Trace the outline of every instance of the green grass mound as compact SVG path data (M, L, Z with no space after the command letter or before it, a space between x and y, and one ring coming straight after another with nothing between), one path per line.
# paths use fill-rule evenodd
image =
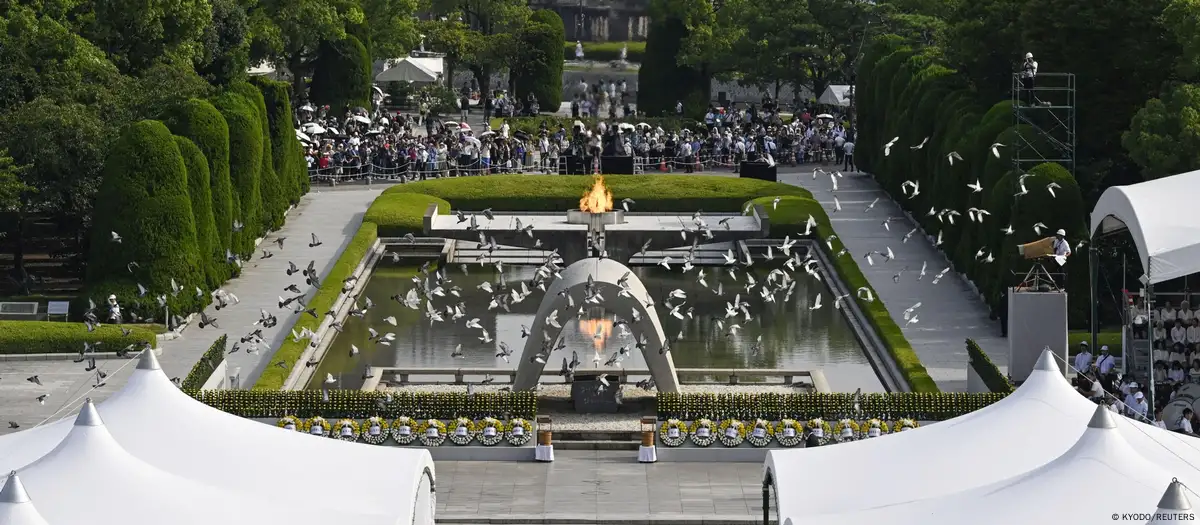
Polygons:
M430 204L437 204L440 213L449 213L450 205L447 201L430 195L407 193L385 193L376 199L364 215L363 221L376 224L378 228L378 236L383 237L401 237L408 233L420 236L423 232L423 220L426 210Z
M630 211L682 212L707 211L740 211L745 202L758 197L793 196L811 198L811 193L800 187L751 179L714 176L682 175L611 175L603 177L612 194L615 206L619 207L622 199L629 198L635 201ZM498 211L562 211L579 208L579 199L593 184L593 176L496 175L485 177L468 177L433 180L394 186L383 194L412 193L431 195L448 201L454 209L479 211L488 208Z
M852 257L845 255L839 257L833 256L843 248L840 239L833 239L831 256L843 281L852 292L861 287L867 287L875 298L874 302L857 301L877 333L883 340L896 364L914 392L936 392L940 391L883 303ZM769 216L772 237L780 237L784 235L802 236L809 217L813 218L817 224L812 233L818 239L824 239L834 233L827 215L821 205L809 196L784 196L776 207L772 207L773 197L761 197L752 201L763 206ZM819 242L820 246L824 249L824 242Z
M89 333L83 323L52 322L46 321L0 321L0 354L64 354L83 352L85 342L94 345L97 352L115 352L133 344L139 350L144 342L153 346L157 346L156 332L145 326L131 325L104 325ZM124 335L122 328L132 331L128 336Z

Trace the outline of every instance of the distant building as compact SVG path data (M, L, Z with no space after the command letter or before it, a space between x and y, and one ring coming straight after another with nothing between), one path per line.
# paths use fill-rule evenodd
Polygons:
M536 9L547 9L555 11L562 17L567 41L629 41L646 40L650 22L648 12L649 0L530 0L530 6Z

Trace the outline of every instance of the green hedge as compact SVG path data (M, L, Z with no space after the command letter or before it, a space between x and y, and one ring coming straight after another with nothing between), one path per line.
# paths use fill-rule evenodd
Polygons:
M390 419L406 416L416 419L453 419L459 417L480 418L485 417L522 418L533 421L537 414L537 395L532 392L475 393L470 395L463 393L422 393L400 392L388 394L355 390L329 390L327 402L321 391L311 390L287 391L252 390L211 390L188 392L196 399L222 411L248 418L273 418L292 416L305 418L319 416L327 418L365 418L378 416ZM385 402L390 394L391 402Z
M89 297L100 305L109 294L116 294L125 309L143 315L154 315L162 311L149 296L139 301L135 287L140 283L154 295L166 293L172 311L178 313L195 312L207 304L209 296L197 297L193 288L207 286L196 238L196 231L188 189L186 164L173 136L162 122L145 120L127 126L109 152L96 200L85 290L81 301ZM183 288L183 293L173 295L169 293L172 279ZM111 232L122 236L122 242L113 242ZM139 266L130 271L129 262L137 262Z
M227 273L216 269L221 263L215 260L212 256L216 242L216 228L212 211L212 198L210 169L202 151L189 139L179 136L174 136L175 141L183 157L186 168L189 194L196 231L197 248L201 263L209 288L217 288L227 277Z
M374 223L364 222L344 250L331 270L322 280L320 289L309 299L308 306L322 315L331 309L340 294L344 279L351 275L377 238L377 228ZM308 344L307 340L296 341L288 337L275 352L272 362L284 361L285 367L269 366L257 380L254 389L277 390L282 388L293 366L300 357ZM298 315L292 329L299 333L304 327L315 331L321 323L321 319L306 315Z
M559 211L578 208L580 198L594 182L592 176L574 175L549 176L541 175L495 175L486 177L469 177L432 180L394 186L384 191L384 195L400 193L419 193L438 197L447 201L456 209L479 211L488 208L498 211ZM698 210L717 212L741 211L746 201L759 197L788 195L811 198L810 192L797 186L750 179L694 175L606 175L605 182L612 192L616 207L626 197L637 202L630 210L646 211L692 212Z
M424 230L423 220L425 212L430 204L437 204L440 213L449 213L450 205L447 201L430 195L407 193L388 193L379 196L371 205L363 217L363 221L376 224L378 236L383 237L401 237L408 233L421 236Z
M522 131L536 137L541 130L541 126L544 122L550 133L558 132L560 126L570 132L576 120L583 123L590 129L594 129L601 120L610 124L615 121L608 119L563 117L552 115L540 115L535 117L491 118L490 125L493 130L498 130L505 121L509 123L511 132ZM638 117L636 118L619 118L614 122L643 123L669 131L685 128L696 129L703 126L702 121L693 119L670 117Z
M1030 264L1014 254L1016 245L1052 235L1055 229L1066 229L1071 240L1086 237L1085 208L1078 184L1063 167L1046 163L1028 170L1035 176L1024 181L1030 195L1013 199L1020 173L1012 173L1011 156L1022 140L1045 155L1056 156L1054 146L1027 125L1014 125L1011 101L993 103L978 99L964 76L945 66L936 50L915 51L893 38L879 38L867 45L859 67L856 106L860 121L856 160L931 234L943 233L943 248L957 271L967 274L995 312L1001 307L1001 290L1014 283L1013 273L1026 271ZM1083 287L1072 286L1069 322L1073 327L1086 323L1089 302L1085 279L1071 279L1068 284L1082 280ZM957 210L964 214L953 227L927 215L929 208ZM965 212L970 207L985 208L993 214L981 224L967 222ZM913 200L901 195L900 185L907 180L920 183L921 195ZM995 260L990 263L977 260L974 254L982 247L991 252ZM1052 201L1045 185L1052 180L1062 186ZM882 156L885 143L900 136L889 156ZM1037 235L1030 226L1040 221L1051 230ZM996 158L990 150L995 141L1006 145ZM973 194L966 186L979 181L985 191ZM908 147L930 136L929 144L917 151ZM954 151L964 158L951 166L946 157ZM1071 269L1086 263L1086 257L1076 256L1070 263ZM1007 237L999 232L1012 221L1015 234ZM1080 267L1078 275L1086 275L1086 267Z
M262 147L259 175L259 182L262 211L261 224L258 230L259 235L275 230L282 226L285 211L289 204L288 191L281 183L275 171L272 147L272 135L268 117L268 111L262 93L255 87L245 82L238 82L230 86L232 90L246 100L253 111L257 120Z
M675 418L684 420L736 418L745 421L759 418L775 421L787 418L802 420L821 418L832 420L845 417L876 418L887 420L910 418L920 421L942 421L963 415L983 408L1004 398L1006 394L988 393L863 393L859 399L860 415L854 415L854 393L753 394L684 394L659 392L656 399L657 416L659 420Z
M914 392L939 392L939 389L882 301L851 255L836 256L844 247L839 239L834 239L832 249L829 255L843 281L852 292L863 286L871 290L875 300L869 303L858 298L858 303L869 321L884 343L904 378ZM822 206L810 197L784 196L777 206L773 206L774 197L757 198L754 202L764 207L770 219L772 236L790 235L798 237L803 236L810 215L817 223L812 235L821 249L827 249L824 239L835 233Z
M348 108L358 107L371 108L372 82L373 82L371 57L364 45L359 39L348 34L344 39L336 42L322 41L318 48L317 57L314 62L312 78L309 91L309 99L316 105L328 105L336 115Z
M45 321L10 321L0 320L0 354L70 354L82 352L86 343L96 345L95 352L116 352L133 345L135 350L146 344L157 347L156 332L143 326L133 325L102 325L92 332L88 332L86 326L82 323L53 322ZM122 328L130 330L130 335L124 335Z
M1015 388L1009 380L990 359L974 340L966 338L966 348L968 355L968 363L992 393L1010 394Z
M232 248L234 252L243 256L253 255L254 243L261 229L263 212L260 174L263 161L263 137L254 107L243 97L230 91L218 96L212 103L225 117L229 130L230 154L230 171L236 205L233 219L241 222L244 226L241 232L235 232L232 239Z
M584 54L584 59L593 61L604 62L619 60L621 50L624 45L628 45L626 61L634 63L641 63L646 53L647 41L629 41L627 42L583 42ZM563 42L563 60L576 61L575 48L576 42L567 41Z
M293 125L293 111L290 101L291 93L289 84L271 80L264 77L251 77L251 83L259 89L266 105L270 131L271 152L276 174L284 191L285 203L295 204L309 189L309 179L304 159L303 148L296 136Z
M565 42L565 31L561 17L552 10L536 10L530 17L529 23L522 29L519 42L521 55L513 71L516 99L524 101L531 93L543 108L557 110L560 106L563 96L562 84L563 62L558 56L558 50Z
M227 280L233 273L234 266L220 263L225 261L225 250L232 246L232 221L235 214L233 190L230 176L229 153L230 147L229 128L224 117L208 100L190 99L181 103L167 113L164 121L174 134L190 139L202 152L209 166L212 212L215 230L210 259L218 263L211 268L220 282Z
M702 118L711 100L711 77L693 68L678 65L677 58L682 50L683 43L690 35L688 28L679 18L673 16L660 20L652 20L648 33L646 49L638 74L637 108L639 113L649 116L674 115L676 102L683 102L685 115L695 118Z
M189 373L181 383L181 388L186 391L199 390L215 371L217 366L225 359L225 353L227 345L228 335L222 334L201 357L199 361L193 366Z

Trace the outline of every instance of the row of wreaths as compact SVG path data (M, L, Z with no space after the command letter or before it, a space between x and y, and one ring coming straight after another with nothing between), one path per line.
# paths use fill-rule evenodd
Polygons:
M669 447L679 447L688 442L700 447L707 447L717 442L727 447L735 447L747 442L756 447L767 447L773 442L784 447L795 447L805 442L808 437L816 436L822 444L872 438L894 432L899 432L918 427L919 423L910 419L902 419L891 423L876 419L859 422L847 418L831 424L827 421L816 419L803 422L789 419L773 422L760 419L755 421L746 422L735 419L727 419L716 421L708 419L695 420L690 423L676 419L670 419L661 423L658 430L659 441Z
M362 421L351 419L328 420L319 416L306 419L286 415L277 422L278 427L317 436L350 441L361 441L372 444L383 444L390 439L401 445L417 443L428 447L439 446L448 441L456 445L466 445L477 443L486 446L494 446L504 442L514 446L526 445L535 435L531 421L520 418L504 420L489 417L479 420L460 418L447 422L435 419L418 419L402 416L393 420L377 417L372 417Z

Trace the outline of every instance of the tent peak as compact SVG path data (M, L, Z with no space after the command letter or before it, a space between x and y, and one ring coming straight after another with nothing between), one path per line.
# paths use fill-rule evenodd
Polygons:
M104 426L103 422L98 413L92 400L88 398L82 407L74 425L77 426Z
M1046 371L1058 373L1062 373L1054 353L1049 348L1045 348L1042 352L1038 360L1035 365L1034 370L1041 371Z
M148 347L143 350L136 367L137 370L162 370L159 364L152 348Z
M1116 422L1112 415L1112 412L1105 405L1097 405L1096 409L1091 419L1088 424L1088 428L1093 429L1116 429Z
M1159 510L1164 510L1185 511L1191 509L1190 501L1186 495L1182 483L1177 479L1173 479L1161 499L1158 506Z
M31 501L16 471L12 471L3 486L0 490L0 503L6 503L15 504L28 503Z

